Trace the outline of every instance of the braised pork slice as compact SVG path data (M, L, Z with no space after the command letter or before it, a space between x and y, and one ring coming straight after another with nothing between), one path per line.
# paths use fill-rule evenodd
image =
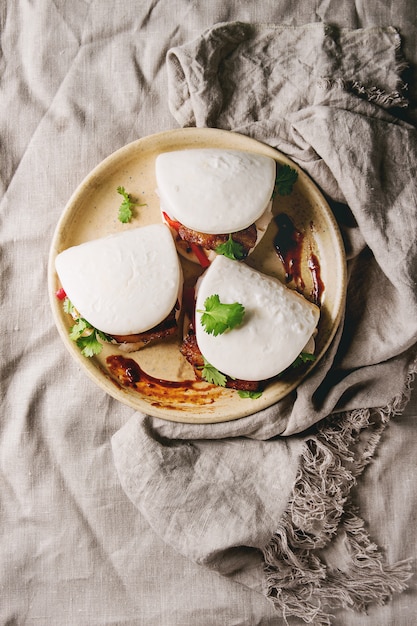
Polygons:
M112 335L113 339L119 344L120 349L126 352L132 352L140 349L152 342L160 339L175 335L178 329L177 318L177 307L174 307L170 314L161 322L150 330L141 333L128 335Z
M215 250L219 245L228 241L229 234L206 234L188 228L181 224L178 231L179 236L182 240L199 245L206 249ZM257 239L257 229L254 223L246 229L232 233L232 239L243 247L244 256L248 255L250 250L255 246Z

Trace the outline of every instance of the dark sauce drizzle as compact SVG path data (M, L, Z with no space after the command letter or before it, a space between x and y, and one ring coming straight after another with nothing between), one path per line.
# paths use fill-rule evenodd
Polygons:
M112 355L107 357L106 361L108 369L116 383L122 387L133 389L152 399L154 405L158 405L162 404L166 406L167 401L174 404L178 408L181 403L195 404L210 404L214 401L214 397L218 392L218 390L204 381L196 380L187 380L175 381L162 379L154 377L143 370L135 360L121 355ZM211 393L207 393L209 389Z
M154 377L144 371L133 359L125 357L121 355L110 355L106 360L110 371L115 374L121 385L127 387L136 387L139 382L151 388L157 386L167 388L192 388L196 381L176 381L166 380Z
M290 217L284 213L280 213L274 218L278 231L273 241L274 248L284 267L286 283L293 282L297 291L302 292L305 288L305 283L302 276L302 254L304 238L304 234L296 227ZM321 276L321 272L319 260L316 254L310 252L308 260L308 268L311 274L313 286L311 292L311 300L320 307L324 286ZM311 229L314 227L310 224Z
M283 213L276 216L274 220L278 228L278 232L274 239L274 247L284 267L286 283L294 282L297 289L301 291L306 287L301 272L301 258L302 246L304 238L304 234L294 226L293 221L285 214Z

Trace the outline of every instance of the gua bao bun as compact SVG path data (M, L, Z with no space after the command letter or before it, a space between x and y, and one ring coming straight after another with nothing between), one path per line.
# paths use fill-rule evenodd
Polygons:
M177 253L170 231L164 224L156 224L127 231L84 243L65 250L56 256L55 265L58 276L66 295L75 309L77 315L118 343L128 351L137 350L153 340L176 332L182 292L182 272Z
M209 364L230 378L240 381L263 381L275 377L289 367L308 344L315 331L320 315L319 308L301 295L274 278L261 273L244 263L240 263L218 255L199 280L196 293L195 318L194 325L195 339L199 350ZM236 327L217 335L208 333L201 320L207 298L216 293L223 304L241 303L245 310L243 321ZM238 388L246 388L230 384Z
M158 154L155 166L157 186L163 219L171 228L179 252L184 256L207 267L209 263L204 258L213 259L216 255L215 249L228 241L229 236L241 246L241 258L246 257L257 245L265 232L272 218L272 198L276 177L276 163L272 158L254 153L235 150L205 148L207 149L188 149Z

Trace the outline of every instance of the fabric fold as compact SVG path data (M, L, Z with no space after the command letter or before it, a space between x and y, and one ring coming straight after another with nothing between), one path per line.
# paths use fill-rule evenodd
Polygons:
M120 480L126 492L154 529L165 541L197 563L205 565L225 574L241 569L244 562L251 559L251 549L260 550L267 544L274 531L276 522L284 513L295 479L303 443L295 438L290 445L287 439L260 441L240 438L225 438L217 441L200 439L192 441L163 439L154 430L151 418L135 416L113 436L112 445ZM245 548L241 554L237 548Z
M329 624L339 607L363 611L372 603L380 604L405 589L410 573L409 562L386 563L382 551L374 544L355 505L354 488L374 454L389 419L402 410L416 367L417 317L417 223L415 218L417 145L417 130L398 116L399 109L408 106L401 77L400 36L394 27L349 30L318 23L301 27L235 23L215 25L192 42L168 51L167 64L170 111L181 126L216 127L249 135L287 154L311 176L326 196L338 222L346 249L348 281L346 310L340 326L325 357L293 393L263 412L223 424L181 424L135 414L112 439L116 468L127 495L157 533L170 545L196 562L258 590L262 590L286 619L293 616L313 624Z

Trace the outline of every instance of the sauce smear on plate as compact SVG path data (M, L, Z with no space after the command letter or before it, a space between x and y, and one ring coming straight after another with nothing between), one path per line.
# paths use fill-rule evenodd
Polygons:
M304 239L304 235L294 224L290 217L283 212L274 218L278 231L273 241L274 248L284 267L286 283L293 282L298 292L303 292L305 288L305 282L302 275L302 255ZM321 299L325 287L321 277L321 269L319 259L315 253L310 251L307 261L307 267L311 274L312 286L310 295L313 302L320 307ZM312 223L310 228L313 229Z
M106 360L108 368L114 379L121 387L133 389L139 392L153 401L154 406L159 405L167 406L167 404L180 408L181 404L188 405L205 405L212 404L222 391L217 387L201 380L186 380L178 381L166 380L154 377L144 371L135 360L119 355L110 355Z

